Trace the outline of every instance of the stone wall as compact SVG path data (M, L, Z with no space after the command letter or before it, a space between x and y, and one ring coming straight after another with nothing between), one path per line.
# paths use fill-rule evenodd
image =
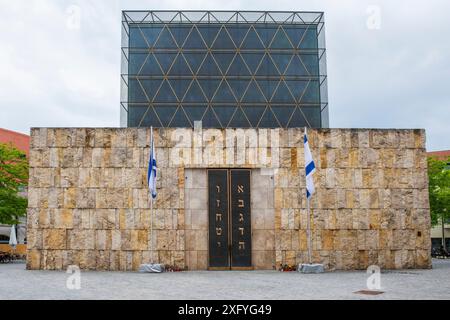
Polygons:
M304 263L307 256L305 194L302 129L163 129L154 131L158 166L158 196L154 205L154 232L150 235L149 197L146 182L150 135L150 129L98 129L80 128L60 129L36 128L31 131L27 269L63 269L72 263L84 269L111 270L136 270L139 264L150 260L150 241L154 242L153 260L192 269L206 269L208 256L206 215L206 168L252 168L252 255L255 268L269 269L282 263ZM386 268L430 268L430 224L424 130L323 129L309 131L309 140L317 170L314 176L316 191L312 199L313 261L324 263L327 269L361 269L373 264Z

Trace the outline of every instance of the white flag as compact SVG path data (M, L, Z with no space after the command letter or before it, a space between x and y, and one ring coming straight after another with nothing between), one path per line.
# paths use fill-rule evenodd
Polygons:
M312 176L315 171L315 166L309 146L306 128L305 127L304 140L304 148L305 162L306 184L306 188L307 198L309 199L314 192L315 191L313 178Z

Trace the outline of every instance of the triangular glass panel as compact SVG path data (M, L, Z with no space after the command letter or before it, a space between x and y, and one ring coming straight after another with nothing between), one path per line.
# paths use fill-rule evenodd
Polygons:
M248 30L248 26L237 24L235 25L227 25L227 29L234 43L238 48L240 47L245 36Z
M295 108L295 106L276 105L272 105L271 108L272 112L274 113L278 120L280 124L283 128L286 128L290 119L291 115L292 115Z
M129 80L128 97L128 102L133 103L146 103L149 101L148 100L138 80L132 79Z
M170 127L192 127L192 125L186 115L184 111L181 107L179 107L170 124L169 123Z
M243 59L250 70L251 73L254 74L261 60L264 56L264 53L241 53Z
M162 72L153 54L149 54L149 55L145 63L139 73L139 74L144 75L162 75Z
M182 53L184 56L193 73L196 74L198 71L200 66L204 59L206 55L207 54L199 52L191 53L186 52Z
M265 106L244 105L242 108L246 115L252 126L253 127L257 127L262 115L263 115L264 111L267 107Z
M229 68L233 58L235 55L235 53L213 53L213 56L215 60L219 66L221 70L223 75L225 75L228 68Z
M299 45L299 48L306 49L317 49L318 45L318 39L316 27L310 26L305 30L305 34L301 41Z
M270 45L270 48L275 49L289 49L293 48L293 46L283 30L282 27L280 27L277 32L273 39L273 40Z
M197 81L205 94L209 102L211 100L221 81L222 80L216 79L198 79Z
M212 45L212 48L219 49L235 49L235 48L234 44L224 26L219 32L218 36L217 37Z
M298 56L299 55L294 55L285 73L285 75L290 76L304 76L309 75L308 71L306 70L304 66L301 62Z
M244 93L250 81L251 80L242 80L230 79L228 80L227 80L232 90L238 101L241 101Z
M278 103L295 103L295 99L291 94L287 86L284 81L280 81L280 83L273 97L272 98L271 102Z
M130 53L129 57L128 70L128 75L137 75L142 68L147 58L150 54L148 53Z
M283 27L291 42L294 46L294 48L298 48L300 42L305 32L305 28L304 26L288 25L290 26L285 26Z
M319 128L321 125L321 114L320 107L319 105L317 106L302 106L300 107L302 112L304 116L307 120L310 126L314 128Z
M267 102L264 95L263 94L256 84L255 81L252 81L249 86L243 98L242 97L242 102L249 103L265 103Z
M279 75L279 73L272 61L267 54L263 59L256 73L256 75L263 76L274 76Z
M204 24L198 24L197 27L203 39L207 45L207 47L211 47L212 44L214 40L220 29L220 25Z
M220 121L221 124L223 128L229 127L228 126L228 122L229 123L234 113L237 108L235 105L215 105L214 107L214 111Z
M140 27L136 26L131 25L129 29L129 46L132 48L148 48L148 45L145 39L142 31L140 31L144 28L138 28Z
M284 53L271 53L270 55L272 59L275 63L277 67L281 74L284 74L289 63L292 57L292 54Z
M242 44L242 49L264 49L264 45L259 38L254 28L252 27L251 26Z
M205 60L200 68L198 72L198 75L203 76L222 76L220 70L214 61L211 55L212 54L208 54Z
M317 76L319 75L319 62L317 53L315 54L301 54L299 57L303 64L306 68L309 73L309 74Z
M263 93L266 98L267 101L270 101L278 85L279 80L257 80L257 82Z
M275 128L280 127L280 126L275 116L269 107L267 107L259 123L258 127L263 128Z
M189 25L178 24L174 25L170 25L169 29L174 37L178 46L178 47L182 47L183 44L186 40L190 31L193 28Z
M171 79L167 81L169 81L171 86L174 90L179 101L181 101L183 98L191 82L191 80L187 79Z
M308 86L304 94L301 98L300 103L315 103L319 104L320 102L320 89L318 81L310 81Z
M286 83L289 88L297 101L299 101L308 85L309 80L286 80Z
M227 75L236 76L248 76L251 74L250 73L243 60L243 59L240 54L237 54L234 59L229 69L228 70Z
M193 106L189 105L184 105L183 108L185 112L189 118L192 124L194 124L195 121L201 121L207 107L204 105L197 105Z
M209 107L205 113L202 120L202 126L205 128L221 128L222 126L218 119L214 113L211 107Z
M161 79L146 79L144 80L140 80L141 84L144 89L144 90L150 101L152 101L156 93L161 85L163 80Z
M140 25L138 26L134 26L130 27L130 48L144 48L153 47L155 42L162 30L162 28L153 26L152 27Z
M186 62L181 53L179 53L174 62L170 68L168 75L175 76L173 75L180 76L191 76L192 74Z
M236 100L232 92L227 84L225 80L223 80L214 96L213 101L216 102L236 102Z
M154 102L177 102L177 99L172 90L170 86L167 81L164 81L158 92L155 97Z
M207 102L207 101L200 88L196 80L193 80L190 87L187 92L184 98L183 102L199 102L197 103Z
M154 111L153 106L152 108L151 106L147 108L145 112L142 116L139 123L139 127L148 127L152 126L157 127L162 127L162 125L159 120Z
M256 30L259 36L263 42L265 47L267 48L271 42L277 30L275 27L272 27L265 25L261 26L255 26L255 30Z
M244 128L251 127L251 124L250 124L241 108L238 107L231 120L228 126L234 128Z
M177 48L177 45L174 40L172 36L167 27L165 27L160 34L158 39L157 40L154 45L155 48L164 48L168 49L172 48L173 49Z
M309 127L309 126L302 113L300 112L298 107L296 107L294 112L288 125L288 127Z
M155 105L154 108L155 111L163 125L165 127L169 126L170 122L178 107L175 105Z
M202 49L206 48L205 44L196 27L193 27L193 28L191 32L188 36L188 37L184 43L183 48L186 49Z
M164 73L167 73L173 61L177 55L176 53L154 53L154 55L156 58L156 59L161 66L163 70Z

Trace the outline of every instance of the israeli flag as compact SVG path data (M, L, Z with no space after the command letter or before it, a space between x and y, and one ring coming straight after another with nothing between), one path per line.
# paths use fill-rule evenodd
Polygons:
M148 171L148 184L152 197L152 198L156 198L157 194L156 187L156 173L157 169L156 160L156 155L154 146L153 133L153 128L151 128L151 147L149 160Z
M315 191L313 178L312 176L315 171L315 166L309 146L306 128L305 127L304 140L304 151L305 161L306 183L306 188L307 198L308 200Z

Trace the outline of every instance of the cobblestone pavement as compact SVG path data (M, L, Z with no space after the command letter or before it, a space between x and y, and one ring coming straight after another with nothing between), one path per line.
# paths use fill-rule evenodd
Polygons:
M407 270L383 271L381 275L381 289L383 294L372 296L354 293L355 291L367 289L366 284L368 274L363 271L339 272L332 272L321 274L300 274L296 272L261 271L207 271L152 274L145 274L134 272L81 272L81 290L70 290L65 286L69 274L59 271L26 271L24 263L0 264L0 299L198 299L450 299L450 260L433 260L433 270Z

